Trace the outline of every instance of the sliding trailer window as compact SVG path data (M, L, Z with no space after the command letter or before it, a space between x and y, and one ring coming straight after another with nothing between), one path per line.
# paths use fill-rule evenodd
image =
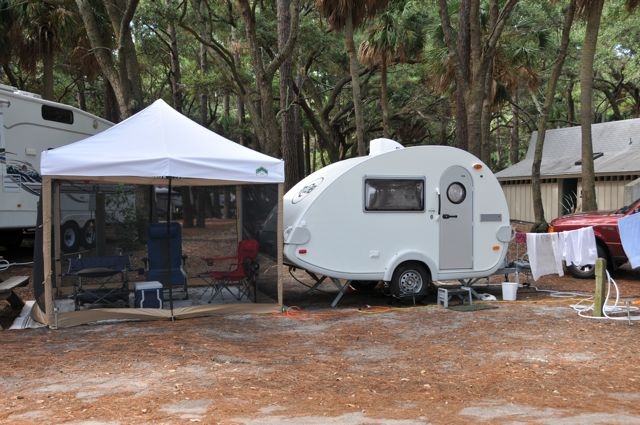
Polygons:
M66 109L48 105L42 105L41 110L42 117L44 120L53 121L66 124L74 124L74 118L73 111Z
M424 178L365 178L364 183L364 207L365 211L387 212L391 211L396 212L419 212L425 210L424 198L425 184Z

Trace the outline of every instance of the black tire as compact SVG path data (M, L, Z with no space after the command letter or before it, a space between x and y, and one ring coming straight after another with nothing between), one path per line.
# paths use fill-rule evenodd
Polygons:
M569 274L576 278L583 279L591 279L595 277L595 264L581 266L569 265L566 267ZM604 258L607 262L607 268L611 268L610 267L606 250L600 245L598 243L597 248L597 254L598 258Z
M95 224L94 220L88 220L83 227L82 232L82 239L81 237L82 245L86 248L91 248L95 247L96 241L96 237Z
M72 221L68 221L63 224L61 228L61 234L62 250L65 252L73 252L78 250L81 237L81 232L79 227L76 223Z
M20 247L23 240L23 234L22 229L17 229L15 230L8 230L0 232L0 245L1 245L9 249L16 249Z
M390 287L392 296L401 300L411 300L414 302L422 301L426 296L431 285L431 278L430 274L422 264L414 262L409 262L399 265L394 272Z

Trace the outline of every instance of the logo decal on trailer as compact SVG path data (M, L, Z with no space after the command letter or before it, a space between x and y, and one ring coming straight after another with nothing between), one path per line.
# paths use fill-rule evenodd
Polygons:
M301 201L303 199L308 195L316 188L321 184L324 179L322 177L315 180L309 184L304 186L298 193L292 201L294 204Z

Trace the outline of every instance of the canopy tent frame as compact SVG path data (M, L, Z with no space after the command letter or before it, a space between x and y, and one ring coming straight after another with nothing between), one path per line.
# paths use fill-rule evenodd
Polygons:
M56 270L60 270L62 266L62 250L59 242L54 246L53 241L60 241L59 200L60 196L59 183L63 181L78 181L87 182L87 177L57 176L43 176L42 191L42 203L43 219L42 226L44 286L44 299L45 311L41 311L37 302L32 310L33 318L53 329L106 320L144 320L177 319L215 314L234 313L242 312L255 313L281 311L284 307L282 266L283 262L282 246L283 242L283 227L282 223L284 187L282 183L278 183L278 193L277 254L276 258L277 270L277 304L257 304L203 305L175 308L171 305L171 310L140 308L99 308L88 310L59 313L55 306L56 294L54 288ZM148 184L168 185L170 179L157 178L152 181L144 181ZM123 183L115 179L103 178L97 179L91 178L92 182L111 183ZM190 186L203 185L208 185L212 182L189 180ZM256 183L246 183L234 182L236 186L245 186ZM181 185L186 180L180 179ZM237 228L242 228L239 222Z

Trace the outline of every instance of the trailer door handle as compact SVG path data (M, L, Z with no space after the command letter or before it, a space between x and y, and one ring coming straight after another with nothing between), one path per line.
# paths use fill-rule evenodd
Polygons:
M444 214L442 216L443 219L456 218L458 217L458 215L454 215Z

